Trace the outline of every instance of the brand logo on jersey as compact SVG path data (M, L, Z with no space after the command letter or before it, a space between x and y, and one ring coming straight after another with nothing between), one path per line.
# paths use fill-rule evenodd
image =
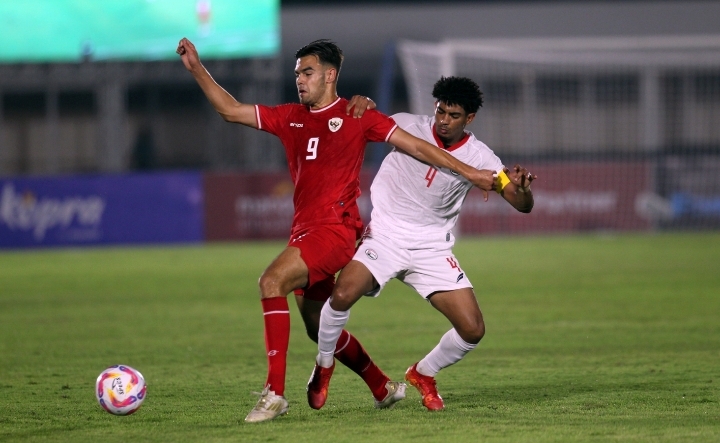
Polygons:
M308 233L304 234L303 234L293 239L292 239L291 243L294 243L299 241L303 239L307 234Z
M446 240L445 240L446 242L450 241L450 233L446 233Z
M455 176L458 176L459 174L459 173L453 170L450 170L451 174Z
M372 260L376 260L378 257L377 253L372 249L368 249L364 251L368 258L369 258Z
M299 123L290 123L290 127L294 127L301 128L303 127L303 124Z
M338 117L334 117L328 121L328 125L331 132L336 132L339 130L342 125L343 121L342 119Z
M460 273L458 277L457 278L456 283L460 281L460 280L464 278L464 273Z

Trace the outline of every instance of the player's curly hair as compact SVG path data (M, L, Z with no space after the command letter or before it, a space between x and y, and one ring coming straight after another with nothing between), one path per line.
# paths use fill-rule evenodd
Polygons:
M295 56L297 59L309 55L315 55L321 64L329 64L337 69L339 74L344 57L341 49L332 41L328 39L318 39L304 46L296 51Z
M436 100L446 103L448 105L459 105L465 110L467 114L476 113L483 103L483 95L477 83L470 79L465 77L441 77L435 84L433 88L432 95Z

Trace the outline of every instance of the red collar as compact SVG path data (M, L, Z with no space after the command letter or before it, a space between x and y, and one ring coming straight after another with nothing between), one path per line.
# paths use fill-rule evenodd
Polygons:
M468 141L469 137L469 133L465 132L463 137L459 141L453 145L447 148L444 147L444 143L442 141L438 136L436 130L436 125L434 122L432 128L432 133L437 145L437 146L450 152L456 150L462 146Z

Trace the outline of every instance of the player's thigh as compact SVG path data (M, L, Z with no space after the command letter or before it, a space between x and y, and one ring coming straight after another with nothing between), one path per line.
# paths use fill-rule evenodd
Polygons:
M350 309L351 306L364 295L372 291L378 284L369 269L362 263L356 260L351 260L345 268L341 271L332 293L330 302L333 309L344 311Z
M341 224L333 225L320 225L294 233L290 240L289 246L300 249L300 256L307 268L307 283L301 287L306 286L310 287L329 278L334 278L335 274L349 262L355 252L356 236L355 230Z
M451 323L461 337L466 341L472 343L478 343L484 334L485 328L482 313L472 288L463 288L450 291L441 291L431 294L428 299L432 306L442 313Z
M412 265L399 279L419 293L423 298L428 298L431 294L443 291L453 291L472 287L471 283L459 265L451 250L424 249L411 251L411 261Z
M306 285L308 280L308 268L301 256L300 248L288 246L274 259L261 275L259 283L262 298L268 298L281 296L285 296L294 289L302 287Z
M390 279L395 278L410 266L410 256L407 250L395 246L389 238L373 234L373 237L365 237L355 253L352 260L364 266L372 277L373 282L368 289L366 275L360 277L365 278L363 289L367 289L362 295L377 296L385 285Z

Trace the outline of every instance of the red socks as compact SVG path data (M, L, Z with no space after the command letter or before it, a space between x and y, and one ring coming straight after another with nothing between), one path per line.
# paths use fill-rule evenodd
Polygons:
M277 395L284 396L286 369L286 362L290 331L290 317L288 304L286 296L273 298L261 299L264 318L265 334L265 340L268 363L268 372L266 386Z
M357 339L344 329L338 340L335 353L335 357L343 364L359 375L366 383L372 392L374 397L379 401L384 399L388 392L385 385L390 380L371 359L368 354Z
M266 352L267 350L268 370L266 385L277 395L284 396L286 372L286 362L290 331L290 316L287 298L283 297L261 299L264 318ZM338 340L335 356L340 362L359 375L366 383L377 400L383 400L388 392L385 385L390 379L375 364L357 339L345 330L343 330Z

